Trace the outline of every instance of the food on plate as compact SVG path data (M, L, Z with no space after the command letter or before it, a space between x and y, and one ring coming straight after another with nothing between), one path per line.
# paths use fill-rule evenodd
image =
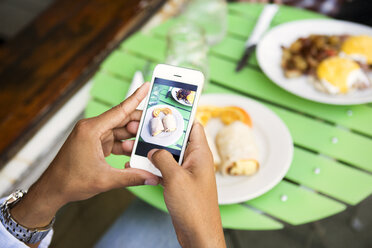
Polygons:
M216 172L219 170L219 166L221 162L221 161L216 145L214 140L210 133L209 134L208 130L205 130L205 132L208 144L210 149L213 156L214 164L214 168Z
M304 75L314 75L317 67L321 61L329 57L334 56L338 54L341 48L342 44L348 37L347 35L318 35L314 34L307 37L303 37L298 39L294 42L288 47L282 46L283 53L282 54L281 66L284 72L284 75L288 78L298 77Z
M344 94L357 89L360 90L370 87L371 85L370 81L357 62L347 58L337 57L327 58L320 63L317 69L317 78L314 82L315 87L319 90L331 94Z
M225 175L252 175L257 172L259 167L258 158L258 151L252 132L252 122L248 113L242 108L235 106L225 106L227 107L213 106L200 106L197 110L196 117L199 122L206 127L206 135L208 144L212 153L216 172L220 172ZM212 118L217 118L222 122L223 126L217 133L216 138L213 137L208 130L208 123Z
M370 87L371 83L368 77L367 72L371 70L372 62L372 37L365 35L354 36L346 35L311 35L308 37L298 39L288 47L282 47L283 51L281 65L285 76L288 78L298 77L304 75L309 76L309 80L317 90L329 94L346 94L355 90L363 90Z
M218 118L226 125L228 125L235 121L240 121L252 127L252 123L250 117L247 112L243 109L239 107L235 106L220 107L216 106L200 106L197 110L196 117L199 122L201 122L201 124L205 126L211 118Z
M251 127L239 121L237 121L223 127L218 133L216 137L216 143L221 159L220 171L224 174L231 175L252 175L256 173L259 168L258 155L258 149L255 141L253 135Z
M164 107L166 108L155 108L152 113L153 117L157 117L159 116L161 112L165 114L165 115L170 114L172 114L172 110L168 108Z
M192 104L194 100L195 96L195 91L193 91L185 89L180 89L176 92L176 96L178 100L183 100L184 102L188 104Z
M351 36L346 39L342 45L341 50L345 55L363 64L367 65L372 66L372 37L370 36L364 35L361 35L357 36Z
M163 117L162 121L164 126L164 131L167 132L172 132L176 130L177 126L176 127L176 122L175 118L173 114L167 114Z
M150 120L150 125L151 135L154 136L158 135L159 134L164 131L164 127L162 121L160 117L155 117Z

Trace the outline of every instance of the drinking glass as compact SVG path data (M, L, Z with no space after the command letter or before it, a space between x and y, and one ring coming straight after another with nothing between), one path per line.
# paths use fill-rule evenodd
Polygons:
M227 5L226 0L191 0L187 6L184 14L185 18L192 22L196 23L204 29L206 33L206 38L209 45L214 45L220 42L224 37L226 33L227 29Z
M209 69L208 64L208 46L205 38L205 34L203 29L199 26L194 23L189 22L184 20L179 21L169 29L167 36L167 47L166 62L167 64L200 70L205 76L204 90L208 82Z

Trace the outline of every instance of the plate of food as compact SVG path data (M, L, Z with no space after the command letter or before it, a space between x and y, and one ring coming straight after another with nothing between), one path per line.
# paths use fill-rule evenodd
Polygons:
M195 91L193 91L185 89L177 88L173 88L171 93L173 98L179 103L183 105L190 106L192 106L195 96Z
M272 188L282 180L289 168L292 161L293 151L293 144L291 136L286 126L280 118L270 110L256 101L236 95L222 94L208 94L201 97L198 109L196 114L196 118L205 127L208 143L213 154L216 174L219 204L230 204L242 202L255 198L263 194Z
M143 124L145 128L142 128L142 131L140 137L146 142L163 146L167 146L174 145L179 139L182 135L184 130L184 120L180 112L175 108L171 106L167 105L157 105L152 107L148 108Z
M257 49L257 57L260 67L269 78L280 87L298 96L317 102L338 105L351 105L372 102L372 28L350 22L334 20L316 20L297 21L279 25L268 32L259 43Z

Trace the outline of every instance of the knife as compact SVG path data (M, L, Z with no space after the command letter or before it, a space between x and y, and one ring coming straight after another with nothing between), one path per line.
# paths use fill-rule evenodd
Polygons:
M170 87L167 93L165 98L168 98L171 93L171 92L173 88L174 87Z
M267 4L264 8L252 33L248 39L245 44L245 50L243 55L238 63L236 68L236 72L240 71L245 65L252 52L254 51L257 44L264 33L269 27L271 21L275 15L278 10L279 6L275 4Z

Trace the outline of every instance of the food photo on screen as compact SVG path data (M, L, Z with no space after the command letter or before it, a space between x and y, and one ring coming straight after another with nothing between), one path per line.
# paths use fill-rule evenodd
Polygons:
M146 110L144 111L145 116L140 131L140 135L136 151L136 155L138 155L146 157L148 152L152 149L167 149L178 162L179 160L183 144L185 139L185 135L188 125L193 106L197 86L174 81L167 80L159 78L155 78Z

